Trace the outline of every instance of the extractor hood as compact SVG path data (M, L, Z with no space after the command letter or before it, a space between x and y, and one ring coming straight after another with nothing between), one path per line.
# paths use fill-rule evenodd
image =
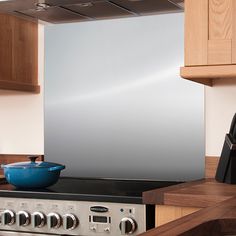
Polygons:
M33 20L39 20L51 23L57 23L76 22L93 20L106 19L141 16L153 14L172 13L183 11L184 0L0 0L0 12L17 15L26 18Z

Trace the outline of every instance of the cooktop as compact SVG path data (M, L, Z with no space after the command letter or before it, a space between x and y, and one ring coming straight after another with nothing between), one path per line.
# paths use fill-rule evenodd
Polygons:
M165 187L181 183L180 182L170 181L158 181L136 180L103 179L81 178L61 177L58 182L54 185L46 189L18 189L13 186L8 184L4 184L0 185L0 197L32 198L43 199L69 200L82 201L114 202L125 203L133 203L142 204L142 193L153 189Z

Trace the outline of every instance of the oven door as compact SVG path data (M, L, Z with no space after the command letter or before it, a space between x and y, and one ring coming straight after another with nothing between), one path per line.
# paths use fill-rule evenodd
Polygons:
M49 236L50 235L43 234L34 234L30 233L16 232L4 231L0 231L0 236ZM51 233L50 236L59 236L57 235L53 235Z

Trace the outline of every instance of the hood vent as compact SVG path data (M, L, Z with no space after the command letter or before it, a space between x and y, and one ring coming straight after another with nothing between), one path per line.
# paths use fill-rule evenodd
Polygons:
M90 0L37 0L9 0L7 1L0 1L0 12L8 13L18 15L29 18L33 20L40 20L51 23L57 23L76 22L92 20L107 19L126 17L130 17L148 15L152 14L173 13L183 11L184 0Z

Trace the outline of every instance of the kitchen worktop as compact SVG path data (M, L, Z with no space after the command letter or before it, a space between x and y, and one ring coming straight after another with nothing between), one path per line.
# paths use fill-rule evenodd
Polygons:
M197 212L181 218L159 227L149 231L138 236L200 236L209 236L232 235L236 235L236 196L227 200L210 207L201 210Z
M166 224L140 235L141 236L173 236L177 235L186 236L194 236L209 235L213 236L226 235L236 235L236 185L231 185L217 182L213 179L205 179L186 183L165 188L148 191L143 193L143 203L150 204L162 205L198 207L203 209L184 217Z
M189 182L178 185L168 187L149 191L143 193L143 201L145 204L166 205L178 206L189 207L197 207L202 208L211 206L215 204L236 196L236 185L231 185L223 183L219 183L212 179L204 179L196 181Z

